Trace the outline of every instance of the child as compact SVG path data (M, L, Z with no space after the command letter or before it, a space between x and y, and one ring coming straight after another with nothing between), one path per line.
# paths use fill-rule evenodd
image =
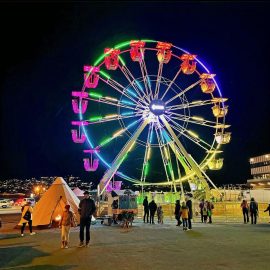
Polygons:
M69 238L70 228L71 226L75 226L75 223L73 214L70 210L70 205L66 205L65 207L65 211L63 212L61 220L59 226L61 229L61 237L62 243L61 248L68 248Z
M182 205L181 209L181 213L183 224L183 230L185 231L189 230L188 227L188 215L189 211L188 207L187 207L185 202L183 202Z
M163 211L162 206L159 206L157 209L158 222L159 224L163 224Z

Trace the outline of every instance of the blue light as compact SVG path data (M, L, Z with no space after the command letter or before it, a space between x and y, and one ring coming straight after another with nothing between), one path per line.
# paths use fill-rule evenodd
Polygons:
M122 98L121 103L128 105L132 105L135 106L135 104L133 102L123 99Z
M128 116L134 114L134 112L132 110L131 112L126 112L120 114L123 116Z
M131 89L127 89L127 91L131 96L136 97L137 97L137 94L133 91Z
M165 129L162 129L162 132L165 139L167 143L171 141L171 139Z
M141 85L136 79L135 81L140 90L144 93L143 87Z

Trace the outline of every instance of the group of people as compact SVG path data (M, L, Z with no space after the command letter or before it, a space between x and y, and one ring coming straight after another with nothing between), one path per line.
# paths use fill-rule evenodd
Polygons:
M250 203L249 205L247 201L248 200L243 200L240 206L242 209L243 216L244 222L244 224L249 223L249 215L251 219L251 224L256 224L257 222L257 218L259 215L259 211L258 204L252 196ZM264 212L269 212L269 217L270 215L270 203L267 208L267 209L264 210Z
M157 205L154 200L154 198L149 204L148 199L148 197L146 196L143 202L144 212L144 218L143 216L144 223L149 223L149 213L150 215L150 224L155 224L154 219L156 211L157 213L158 223L163 224L163 210L161 205L157 206Z
M175 218L177 221L176 227L177 226L181 226L182 223L183 225L183 229L184 231L191 230L192 228L192 220L193 216L192 203L191 199L188 197L185 201L180 204L180 200L176 200L175 206L175 210L174 212ZM182 222L181 220L182 217Z
M80 240L79 247L89 247L90 241L90 229L92 216L96 210L95 202L91 199L88 191L84 191L84 198L80 201L78 210L80 215L80 229L79 238ZM73 213L70 209L70 205L65 205L65 209L62 214L61 219L59 223L59 227L61 228L61 248L68 248L69 240L70 228L76 226L76 221ZM27 224L27 222L29 226L30 234L31 235L37 234L32 231L32 217L33 209L31 206L31 202L22 207L22 211L20 223L21 227L21 236L24 237L24 230Z
M203 223L207 223L208 220L208 223L212 223L212 212L214 208L214 204L210 201L209 201L202 199L200 203L199 204L200 213L201 217L201 222Z

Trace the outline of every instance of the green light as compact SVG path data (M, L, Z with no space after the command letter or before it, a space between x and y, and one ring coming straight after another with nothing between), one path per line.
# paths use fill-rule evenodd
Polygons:
M105 77L105 78L110 79L110 75L103 71L100 71L100 74Z
M94 66L96 66L105 58L106 54L102 54L96 61L94 64Z
M115 49L119 49L125 47L125 46L129 46L130 45L130 41L126 41L128 42L123 42L119 44L118 43L115 47Z
M126 153L123 157L119 163L121 164L127 157L128 154Z
M156 40L144 39L140 41L147 42L158 42Z
M98 98L102 98L102 95L98 93L94 92L90 92L89 94L91 97Z
M122 57L120 56L119 55L119 59L122 65L125 66L126 65Z
M148 174L149 170L149 163L147 162L144 168L144 175L146 176Z
M101 120L102 118L102 116L96 116L89 118L89 121L93 121L92 122Z
M111 136L110 138L107 138L100 143L101 146L103 146L108 143L112 140Z

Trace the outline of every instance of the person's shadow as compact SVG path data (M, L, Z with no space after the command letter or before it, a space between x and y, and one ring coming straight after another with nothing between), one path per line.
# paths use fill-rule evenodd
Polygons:
M1 270L8 269L12 268L17 270L21 269L28 270L60 270L69 269L75 265L56 266L58 265L31 265L31 261L32 262L34 258L46 256L50 255L49 253L43 252L35 248L35 246L27 245L18 246L10 245L12 246L4 247L0 247L1 261L0 268Z

